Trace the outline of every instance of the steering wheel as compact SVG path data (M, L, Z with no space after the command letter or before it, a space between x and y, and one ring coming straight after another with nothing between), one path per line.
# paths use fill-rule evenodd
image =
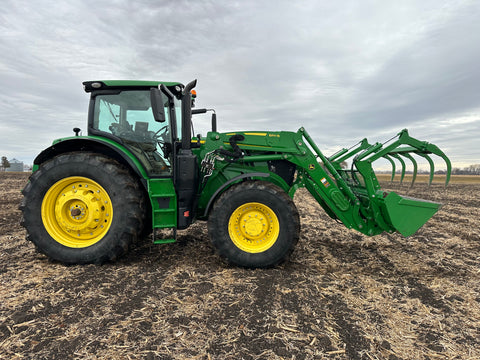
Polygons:
M168 130L168 125L165 125L156 132L154 133L154 137L164 154L164 156L168 158L169 155L171 150L171 145L168 137L168 133L167 128Z
M169 139L166 139L166 134L167 134L166 130L168 127L168 125L165 125L156 132L155 132L154 136L156 140L160 143L164 143ZM161 133L160 135L158 134Z

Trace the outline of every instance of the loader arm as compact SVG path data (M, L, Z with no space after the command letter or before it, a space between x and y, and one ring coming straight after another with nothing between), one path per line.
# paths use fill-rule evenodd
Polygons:
M209 133L205 140L205 145L199 153L199 159L213 158L212 172L204 180L205 184L200 194L199 205L208 217L208 206L219 193L231 185L246 179L261 179L270 181L281 187L293 198L297 189L304 187L309 191L330 217L343 223L346 227L355 229L367 235L398 231L405 236L413 234L440 208L440 204L404 197L392 192L382 191L371 164L381 158L388 159L395 166L392 157L402 162L402 180L405 173L405 163L402 158L409 159L414 165L414 181L417 170L417 164L410 152L429 159L428 154L433 154L441 157L446 161L448 173L447 182L451 171L450 162L443 152L434 145L411 138L406 130L399 133L397 140L386 146L380 143L371 144L365 139L348 149L343 149L328 158L324 155L304 128L300 128L297 132L259 132ZM296 169L296 176L293 182L288 183L268 165L276 161L283 161L294 165ZM341 163L352 159L352 168L348 170L341 169ZM232 137L240 140L232 145Z

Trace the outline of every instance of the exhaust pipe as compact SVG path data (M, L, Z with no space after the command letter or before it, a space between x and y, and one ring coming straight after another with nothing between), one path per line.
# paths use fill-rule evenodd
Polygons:
M185 85L187 86L183 89L182 96L182 149L187 150L191 149L191 124L192 110L191 95L190 91L196 86L197 81L196 79Z

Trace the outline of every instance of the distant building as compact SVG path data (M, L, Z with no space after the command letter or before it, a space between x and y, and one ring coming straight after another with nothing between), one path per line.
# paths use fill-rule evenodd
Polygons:
M13 160L9 160L10 166L11 167L6 168L6 171L9 172L23 172L24 170L24 163L16 159L11 159Z

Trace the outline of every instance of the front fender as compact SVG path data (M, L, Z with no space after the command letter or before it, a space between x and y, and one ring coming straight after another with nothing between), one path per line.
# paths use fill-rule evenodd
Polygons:
M257 179L261 178L262 180L270 182L280 187L288 194L290 187L280 176L272 172L250 171L252 172L243 172L240 174L232 177L223 172L221 177L224 181L214 189L211 188L205 191L205 189L200 194L200 210L199 214L204 214L198 217L201 219L206 219L214 203L221 195L223 193L232 186L246 179ZM206 205L201 206L202 202L204 205L206 201Z

